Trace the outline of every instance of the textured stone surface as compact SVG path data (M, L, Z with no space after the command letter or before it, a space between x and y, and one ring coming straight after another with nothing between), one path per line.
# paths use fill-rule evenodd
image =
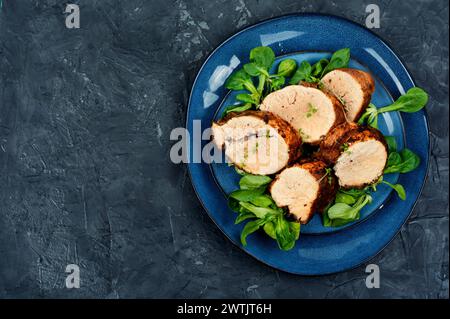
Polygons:
M299 277L276 271L259 263L228 242L204 212L192 189L185 167L170 164L168 154L171 144L169 133L172 128L184 125L187 97L195 75L207 55L221 42L241 28L266 18L294 12L319 12L340 15L362 24L365 19L365 1L296 1L286 0L264 1L224 0L173 1L119 0L73 0L81 7L81 30L67 30L64 24L65 0L3 0L0 21L0 298L33 297L89 297L112 298L151 297L185 298L194 297L298 297L335 298L339 297L426 298L448 298L448 153L448 1L377 1L382 13L381 28L375 31L389 42L406 63L417 83L431 94L431 100L427 108L432 132L432 157L426 187L411 217L393 241L373 262L379 264L382 272L381 288L369 290L364 285L364 266L344 273L322 277ZM65 265L75 263L81 266L81 289L65 289Z

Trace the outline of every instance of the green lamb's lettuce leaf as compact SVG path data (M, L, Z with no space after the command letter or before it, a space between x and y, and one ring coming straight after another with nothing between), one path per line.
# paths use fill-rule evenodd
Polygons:
M292 59L286 59L282 61L281 61L278 66L277 75L285 77L291 77L294 73L296 71L297 65L296 61Z
M270 177L261 175L254 175L239 171L242 176L239 183L240 189L230 193L228 200L228 206L238 214L235 220L235 225L247 221L241 233L241 242L243 246L247 245L247 237L251 234L262 228L267 235L276 241L280 249L284 250L288 250L293 248L296 241L299 237L300 227L299 223L288 221L282 208L277 207L271 196L265 193L266 187L272 180Z
M395 102L390 105L384 107L378 108L374 104L369 104L369 106L361 117L358 122L360 124L365 124L367 121L367 124L376 128L377 127L378 115L385 112L400 111L398 112L412 113L417 112L424 108L428 101L428 94L422 89L417 87L413 87L407 91L404 95L400 96Z
M275 207L275 204L272 198L268 195L261 195L254 198L250 201L253 205L260 207L266 207L264 208L271 207Z
M255 232L262 226L266 223L266 220L264 219L257 219L247 222L247 223L241 233L240 238L242 245L245 246L247 245L247 241L246 240L247 236Z
M255 175L247 174L241 178L239 182L240 188L243 189L252 189L259 188L268 184L273 180L268 176L262 175Z
M394 152L390 153L387 166L384 171L385 174L392 173L407 173L416 169L420 164L420 158L413 152L406 148L399 153Z
M273 239L276 240L275 226L273 221L269 221L264 224L263 228L266 234Z
M347 193L343 193L340 189L336 198L335 203L331 205L324 211L323 216L323 222L324 226L329 227L338 227L357 220L360 218L360 212L363 207L372 201L372 197L363 190L361 194L359 190L351 190Z
M396 191L400 199L405 200L406 198L406 193L403 186L400 184L392 184L386 181L381 182L387 185Z
M321 59L312 66L311 75L315 77L316 78L321 78L326 67L329 63L330 62L326 59Z
M269 70L274 62L275 60L275 55L273 51L270 47L264 46L260 46L262 47L257 47L251 50L250 53L250 61L256 65L267 70Z
M278 215L280 214L280 210L266 207L259 207L247 202L240 202L240 205L248 211L253 213L257 218L264 218L270 215Z
M354 197L348 194L346 194L342 192L338 192L335 199L335 203L341 203L345 204L350 205L354 204L356 201Z
M238 216L235 221L235 224L238 224L248 219L254 218L256 217L253 213L246 211L241 211L243 212L239 212Z
M292 249L295 245L296 240L298 239L300 228L300 223L293 223L289 222L285 219L283 215L279 215L276 221L275 230L275 234L278 245L280 249L284 250L288 250Z
M232 112L238 112L236 113L242 112L248 110L252 108L252 104L250 103L245 103L247 104L232 105L227 107L222 114L222 118L226 116L228 114Z
M300 81L305 81L309 79L310 79L312 67L311 66L308 61L302 61L302 62L292 77L289 83L294 85L299 84Z
M230 193L229 198L231 198L241 202L249 202L255 198L263 194L265 190L264 186L259 188L247 189L240 189Z
M247 89L245 88L251 84L252 86L253 84L251 78L251 77L245 70L241 69L232 74L227 80L225 84L226 88L237 91Z
M422 89L418 87L413 87L407 91L404 95L400 96L393 104L378 109L378 113L397 111L411 113L417 112L423 108L427 104L428 100L428 94Z
M350 49L348 48L343 48L333 53L333 54L329 62L323 70L322 74L320 75L322 76L331 71L338 68L343 68L347 67L350 60Z
M280 76L276 75L278 76L273 76L270 80L271 82L270 91L275 91L280 89L285 83L285 78L284 76Z
M397 150L397 145L396 140L394 136L384 136L385 139L388 146L389 153L390 152L396 152Z
M259 64L253 63L248 63L244 65L243 68L249 75L254 77L262 75L264 75L269 78L269 74L266 68L258 65Z
M243 102L244 102L247 104L252 104L257 105L259 102L259 96L254 96L253 94L241 93L236 96L236 100Z

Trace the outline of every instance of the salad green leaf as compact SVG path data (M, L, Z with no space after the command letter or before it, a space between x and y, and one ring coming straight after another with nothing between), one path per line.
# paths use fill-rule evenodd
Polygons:
M400 184L392 184L386 181L383 181L381 182L389 186L396 191L400 199L405 200L406 198L406 193L403 186Z
M299 83L301 81L305 81L309 79L310 79L312 67L311 66L308 61L302 61L302 62L292 77L289 83L294 85Z
M328 217L331 219L339 219L352 220L356 220L357 215L362 208L367 204L371 202L372 198L370 195L366 194L359 197L355 203L351 206L347 204L343 203L336 203L328 209Z
M276 239L275 226L273 222L271 221L269 221L264 224L263 228L266 234L273 239L277 240Z
M389 153L388 159L386 167L387 168L399 165L402 161L402 159L399 152L394 151Z
M368 193L369 186L364 189L350 189L348 190L340 189L337 194L334 202L329 205L324 211L323 216L323 223L325 227L339 227L357 220L360 218L360 212L363 207L372 201L372 197Z
M350 59L350 49L348 48L343 48L333 53L333 54L329 62L325 67L322 72L321 77L322 77L327 73L335 69L340 68L344 68L348 66Z
M255 218L255 215L252 213L244 210L241 212L239 212L238 216L235 221L235 224L238 224L246 220L251 218Z
M400 96L393 104L378 109L378 114L385 112L398 111L402 112L411 113L417 112L423 108L427 104L428 100L428 94L422 89L418 87L413 87L407 91L404 95Z
M222 114L222 118L226 116L228 114L232 112L242 112L248 110L252 108L252 104L250 103L245 103L247 104L242 104L229 106L226 108Z
M241 93L236 96L236 99L239 101L244 102L247 104L253 104L257 105L259 102L259 95L257 96L252 95L254 94Z
M388 158L388 162L387 166L384 171L385 174L392 173L407 173L416 169L420 164L420 159L415 153L405 147L400 153L392 152Z
M261 195L252 199L250 202L256 206L263 207L275 207L275 204L271 197L267 195Z
M294 73L296 71L297 65L296 61L292 59L286 59L282 61L281 61L278 66L277 75L285 77L291 77Z
M256 87L255 89L250 75L245 71L245 70L241 69L232 74L227 80L225 84L226 88L230 89L231 90L242 90L247 89L252 92L253 91L257 92L256 91Z
M249 202L258 196L262 195L265 191L265 187L259 187L261 188L245 189L241 189L234 191L230 193L229 197L236 200L240 202Z
M362 124L366 123L371 126L377 128L378 115L387 112L396 111L410 113L418 112L420 110L427 104L428 100L428 94L422 89L417 87L413 87L407 91L404 95L400 96L395 102L390 105L384 107L378 108L374 105L370 104L357 123Z
M252 189L259 188L266 185L272 181L272 180L269 176L261 175L257 175L247 174L241 178L239 182L240 188L243 189Z
M298 238L300 229L300 223L293 223L289 222L285 219L283 215L279 215L277 219L276 218L275 233L276 239L280 249L285 250L289 250L293 248L295 244L295 242Z
M325 59L321 59L312 66L311 75L315 77L316 78L321 78L326 67L329 63L329 60Z
M355 197L348 194L342 192L338 192L335 199L335 203L341 203L345 204L350 205L354 204L356 201Z
M257 47L252 49L250 52L250 61L257 65L258 66L265 69L266 70L270 69L275 60L275 55L273 51L270 47L266 46L260 46L262 47Z
M259 207L247 202L240 202L239 204L248 211L253 213L257 218L264 218L269 215L279 215L281 211L280 210L266 207Z
M249 75L255 77L260 75L264 75L269 78L269 74L266 68L262 67L255 63L251 62L244 65L243 68Z
M296 241L299 237L300 227L299 223L288 221L282 208L277 207L271 196L265 193L266 187L272 180L270 177L262 175L254 175L239 171L242 176L239 183L240 189L230 193L228 200L228 206L234 211L238 213L235 224L247 221L247 223L244 227L241 234L241 241L242 245L246 245L248 236L262 227L265 233L276 241L280 249L284 250L288 250L293 248Z
M270 89L271 92L277 90L279 90L285 83L285 77L283 76L278 76L278 75L271 78Z
M394 136L384 136L385 139L388 146L389 153L390 152L396 152L397 150L397 144L396 140Z
M247 243L246 239L248 235L255 232L268 221L264 220L266 219L258 219L247 222L247 223L241 233L240 238L242 245L246 247Z

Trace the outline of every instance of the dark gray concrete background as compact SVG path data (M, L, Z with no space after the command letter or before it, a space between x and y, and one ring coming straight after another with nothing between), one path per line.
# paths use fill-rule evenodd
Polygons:
M327 1L161 0L80 0L81 22L80 30L66 30L64 8L69 1L47 0L3 0L0 21L0 298L74 297L127 298L137 297L162 298L214 298L218 297L287 298L373 298L448 298L448 222L449 133L448 126L448 1L425 0L415 1ZM347 272L321 277L300 277L276 271L258 262L232 245L215 226L204 211L194 193L185 166L172 164L169 159L171 129L184 126L188 94L197 71L208 54L224 40L241 28L267 18L295 12L319 12L340 15L360 23L365 21L365 6L376 2L381 8L381 28L374 31L388 41L407 65L417 83L431 94L431 100L427 107L431 126L432 155L426 187L411 217L390 245L373 260L381 268L381 288L368 290L364 284L365 266ZM65 266L72 262L81 267L81 289L65 289Z

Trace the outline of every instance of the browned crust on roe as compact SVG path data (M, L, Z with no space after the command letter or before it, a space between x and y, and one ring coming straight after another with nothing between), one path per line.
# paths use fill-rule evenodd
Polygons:
M307 218L300 223L305 224L311 219L315 212L323 213L324 210L335 197L338 190L338 184L337 179L332 170L327 171L328 165L324 162L320 160L310 159L305 159L286 168L299 167L308 171L319 181L319 190L316 198L312 204ZM279 173L271 183L268 188L271 194L272 187L279 179ZM298 217L288 211L287 218L298 221Z
M233 118L248 116L252 116L260 119L273 128L277 130L278 134L283 138L288 146L289 152L289 159L288 163L291 163L298 159L301 155L301 147L302 141L300 136L296 130L286 121L280 117L270 112L262 111L248 110L241 112L232 112L228 113L225 117L216 122L219 125L224 125L228 121Z
M361 86L363 93L363 102L362 106L353 121L357 122L364 112L371 101L371 97L375 90L375 83L373 77L367 72L358 69L348 68L340 68L336 69L346 73L352 76Z

